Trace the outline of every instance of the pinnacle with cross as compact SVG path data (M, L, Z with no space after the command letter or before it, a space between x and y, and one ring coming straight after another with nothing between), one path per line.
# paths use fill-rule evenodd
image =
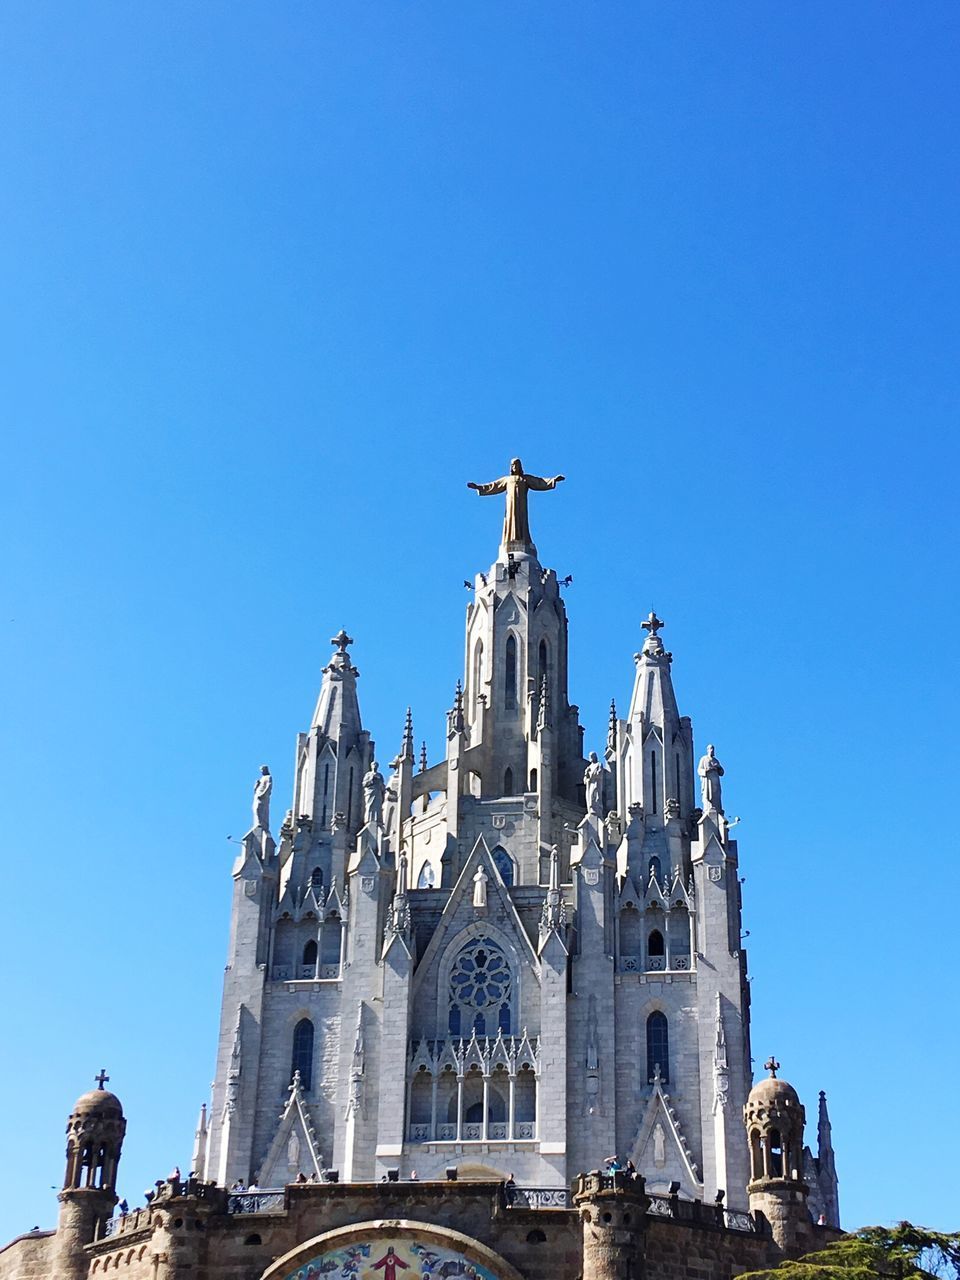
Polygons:
M640 623L641 627L647 630L651 637L655 637L660 629L665 625L663 621L657 617L655 611L651 609L649 616Z
M103 1090L106 1082L110 1080L110 1078L105 1071L105 1069L101 1069L99 1075L94 1078L100 1090Z
M353 638L348 636L342 627L336 636L332 637L330 643L337 647L341 655L346 655L346 650L348 646L354 643Z
M772 1078L776 1078L776 1073L781 1064L772 1056L764 1063L764 1069L768 1070Z

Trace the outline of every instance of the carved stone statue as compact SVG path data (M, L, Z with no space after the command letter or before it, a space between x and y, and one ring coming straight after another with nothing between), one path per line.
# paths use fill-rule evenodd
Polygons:
M489 878L481 863L473 878L473 906L477 908L485 908L487 905L487 883Z
M514 458L511 462L509 474L492 482L481 484L468 481L468 487L474 489L481 497L506 493L506 507L501 544L508 550L535 551L529 527L527 501L528 490L544 491L553 489L566 478L562 474L551 478L544 478L524 473L520 458Z
M385 780L379 771L378 762L374 760L362 781L364 804L364 823L379 828L383 826L383 807L386 788Z
M273 782L268 766L264 764L261 766L260 775L255 783L253 795L253 822L254 828L260 828L269 833L269 805Z
M604 768L599 761L596 751L589 754L589 762L584 774L584 780L586 795L586 804L587 812L598 817L603 817L602 792Z
M712 744L708 744L706 753L700 760L698 764L698 774L701 780L701 793L704 812L712 810L723 813L720 778L724 775L724 770L715 754L715 749Z
M653 1136L654 1140L654 1162L657 1167L662 1167L665 1163L665 1132L661 1123L658 1121L655 1127Z

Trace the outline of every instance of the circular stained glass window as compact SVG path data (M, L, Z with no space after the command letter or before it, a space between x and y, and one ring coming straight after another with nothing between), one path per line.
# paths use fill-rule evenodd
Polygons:
M471 944L460 953L454 965L451 977L451 998L457 1004L474 1009L481 1010L500 1005L509 1000L511 980L510 969L503 952L487 940L482 939Z

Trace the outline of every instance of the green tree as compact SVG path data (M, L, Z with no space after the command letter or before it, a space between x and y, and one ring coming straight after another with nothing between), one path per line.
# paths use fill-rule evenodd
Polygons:
M865 1227L795 1261L785 1261L775 1269L743 1273L737 1280L935 1280L960 1280L960 1232L944 1233L902 1222L894 1227Z

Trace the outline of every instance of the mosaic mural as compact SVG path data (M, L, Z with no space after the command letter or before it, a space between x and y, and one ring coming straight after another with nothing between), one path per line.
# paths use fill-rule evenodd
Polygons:
M385 1235L375 1239L347 1245L314 1258L290 1273L285 1280L454 1280L457 1276L467 1280L498 1280L497 1276L479 1263L469 1261L460 1254L435 1244L396 1236Z

